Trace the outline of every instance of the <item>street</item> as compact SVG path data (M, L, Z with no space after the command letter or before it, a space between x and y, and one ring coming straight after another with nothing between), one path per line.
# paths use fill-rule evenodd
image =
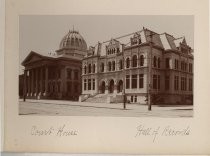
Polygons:
M64 116L107 116L130 117L193 117L193 106L161 106L153 105L152 107L152 111L148 111L148 106L146 105L134 104L128 104L126 105L126 109L123 109L123 104L121 103L116 104L98 103L81 102L58 100L36 100L28 99L27 98L25 102L24 103L22 99L19 100L19 115L33 115Z

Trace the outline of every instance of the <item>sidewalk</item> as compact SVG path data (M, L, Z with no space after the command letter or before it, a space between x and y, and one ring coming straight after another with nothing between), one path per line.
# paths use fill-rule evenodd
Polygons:
M78 106L83 107L103 108L112 109L123 109L123 103L99 103L81 102L76 101L62 100L48 100L42 99L38 100L34 99L26 99L26 102L37 103L47 104L62 105ZM160 105L153 105L152 108L153 111L157 110L193 110L193 106L191 105L175 105L177 106L173 105L168 105L162 106L164 105L158 106ZM128 110L132 110L139 109L141 106L141 109L147 110L147 105L137 104L128 104L127 102L126 107L126 109ZM22 102L23 102L23 99L18 100Z

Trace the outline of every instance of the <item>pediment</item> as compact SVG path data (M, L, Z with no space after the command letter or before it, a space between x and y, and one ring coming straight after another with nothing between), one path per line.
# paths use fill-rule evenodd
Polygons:
M37 53L32 51L32 52L29 53L29 54L22 63L23 66L30 63L36 62L42 60L43 60L43 56Z

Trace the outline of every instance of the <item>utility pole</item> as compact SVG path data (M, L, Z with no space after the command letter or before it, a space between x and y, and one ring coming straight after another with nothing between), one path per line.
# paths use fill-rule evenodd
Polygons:
M126 80L126 76L125 65L124 61L125 63L125 61L124 57L125 59L124 54L124 49L125 45L123 43L122 46L122 54L123 58L122 65L123 69L122 67L123 71L123 109L126 109L126 96L125 92L126 82L125 83Z
M149 35L151 40L149 42L150 51L149 52L148 57L147 61L148 59L148 63L147 78L148 82L147 91L147 98L148 110L151 111L152 109L152 104L151 89L151 81L152 77L151 79L152 65L152 53L153 45L152 36L156 34L151 32L151 34Z

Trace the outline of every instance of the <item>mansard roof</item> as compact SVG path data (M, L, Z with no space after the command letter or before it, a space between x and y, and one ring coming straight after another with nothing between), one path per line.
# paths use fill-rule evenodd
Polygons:
M180 49L179 47L183 45L184 45L190 49L191 49L190 46L188 45L184 36L179 38L175 38L175 37L167 33L162 33L160 34L143 27L143 29L139 31L126 35L116 38L111 38L111 40L103 42L102 43L98 42L94 47L98 47L92 49L93 51L93 55L97 55L99 54L98 51L100 51L100 55L102 56L106 54L106 47L111 44L114 43L119 42L121 46L123 44L126 46L124 47L128 47L132 46L130 41L132 37L139 37L141 41L141 44L146 43L152 42L153 44L154 45L161 48L165 50L170 50L179 51ZM101 46L98 48L99 44ZM189 50L191 51L193 50Z

